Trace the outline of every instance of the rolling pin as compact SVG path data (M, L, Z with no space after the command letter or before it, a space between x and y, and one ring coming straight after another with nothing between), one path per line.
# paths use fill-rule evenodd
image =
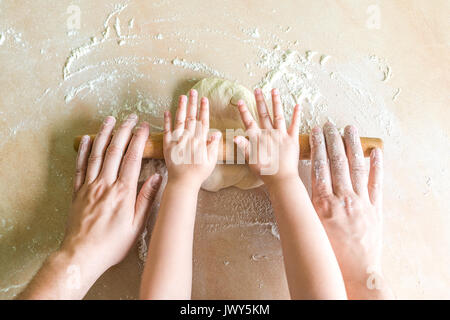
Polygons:
M143 155L143 158L164 159L163 150L163 133L151 133L146 143ZM360 139L363 151L365 157L369 157L371 152L375 148L383 149L383 142L381 138L361 137ZM305 134L299 135L300 153L300 160L309 160L311 157L311 150L309 142L309 135ZM224 161L226 160L227 144L223 142L223 150L219 154L218 158ZM77 152L82 136L77 136L74 141L74 148ZM236 146L234 143L234 158L236 161ZM90 135L92 142L96 135ZM225 138L223 134L223 141Z

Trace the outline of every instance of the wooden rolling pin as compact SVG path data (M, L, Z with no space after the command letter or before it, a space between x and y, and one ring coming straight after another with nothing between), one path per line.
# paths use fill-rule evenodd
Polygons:
M144 151L143 158L164 159L163 152L163 133L151 133L147 141ZM360 137L361 143L364 154L365 157L369 157L371 152L375 148L383 149L383 143L382 139L378 138L364 137ZM309 135L304 134L299 135L300 153L300 160L307 160L311 158L311 151L309 141ZM224 162L226 159L226 143L223 143L223 149L219 156ZM77 152L82 136L77 136L74 141L74 148ZM236 146L234 143L234 158L236 161ZM90 135L92 142L96 135Z

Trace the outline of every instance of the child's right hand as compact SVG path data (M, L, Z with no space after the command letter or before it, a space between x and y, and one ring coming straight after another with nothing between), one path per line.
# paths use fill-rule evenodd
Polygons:
M201 100L199 115L197 119L197 90L190 90L189 105L187 106L187 96L180 96L178 109L176 115L174 131L171 130L171 119L169 111L164 113L164 138L163 145L164 156L168 172L168 182L174 182L192 187L199 188L203 182L212 172L217 162L219 144L221 136L221 132L215 132L208 139L209 125L209 106L208 99L204 97Z
M381 272L382 228L382 153L378 148L372 151L370 159L370 173L366 168L359 136L355 127L349 126L345 128L344 143L334 124L326 123L323 131L317 127L313 129L310 136L312 172L312 202L323 224L339 263L350 299L390 298L390 290L384 282Z
M295 106L290 126L287 130L278 89L272 89L273 121L270 116L261 89L255 89L255 96L260 125L254 120L247 107L241 99L238 103L239 111L249 139L242 136L237 136L234 140L238 147L244 154L252 172L261 178L265 184L269 187L287 179L299 179L298 172L299 150L299 137L300 105Z

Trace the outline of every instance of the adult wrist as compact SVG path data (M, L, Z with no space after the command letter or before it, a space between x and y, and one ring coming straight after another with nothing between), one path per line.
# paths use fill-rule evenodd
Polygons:
M344 276L344 280L347 290L348 295L350 299L391 299L394 297L388 284L381 271L382 270L368 270L362 274L358 276L354 275L352 277Z
M80 246L69 244L63 244L60 249L53 254L50 258L65 268L68 275L80 276L81 280L91 282L93 278L94 283L110 266L102 263L98 260L101 259L101 255L97 254L91 254Z

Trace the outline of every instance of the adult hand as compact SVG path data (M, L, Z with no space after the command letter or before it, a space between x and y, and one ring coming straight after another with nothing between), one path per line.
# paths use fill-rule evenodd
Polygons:
M327 233L339 263L343 276L349 298L357 299L374 298L387 298L391 297L390 291L383 278L381 267L382 239L382 153L380 149L373 150L370 159L370 173L366 167L364 157L357 129L352 126L346 126L344 136L344 143L335 126L328 122L324 127L323 133L319 127L313 128L310 138L312 157L312 202Z
M91 147L89 136L84 136L81 141L77 158L73 200L67 231L61 249L72 252L81 258L81 264L88 260L91 267L99 272L103 272L112 266L122 261L135 242L144 225L155 195L159 188L161 180L159 175L154 175L145 182L137 196L137 186L144 147L149 134L149 125L144 122L132 132L138 120L136 115L132 113L121 125L111 139L115 123L114 117L107 117L104 122Z

